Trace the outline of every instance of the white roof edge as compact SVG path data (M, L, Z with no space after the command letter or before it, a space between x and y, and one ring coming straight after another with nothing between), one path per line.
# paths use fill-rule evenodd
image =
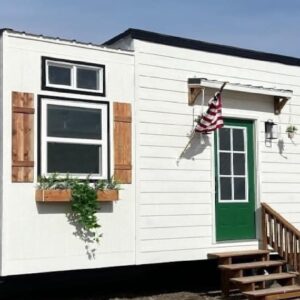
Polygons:
M275 96L285 98L291 98L293 95L293 91L291 90L280 89L273 87L254 86L254 85L238 83L227 82L226 87L225 85L224 90L228 90L233 91L251 93L265 95ZM224 82L223 81L206 79L207 78L201 78L201 82L199 86L203 87L219 89Z
M10 29L4 29L3 32L4 33L8 36L38 41L42 41L56 44L74 46L87 49L91 49L108 52L132 56L134 55L134 51L132 50L122 50L104 46L100 44L88 43L82 42L75 40L64 39L57 37L53 37L33 34L25 32L21 32Z

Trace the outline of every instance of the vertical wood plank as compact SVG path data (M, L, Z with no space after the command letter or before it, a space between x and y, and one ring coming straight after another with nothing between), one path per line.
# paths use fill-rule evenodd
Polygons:
M283 257L284 249L283 234L283 227L281 223L280 222L279 229L279 237L280 249L280 253L279 253L281 257Z
M12 182L33 182L34 168L33 170L34 164L34 95L30 93L12 92Z
M274 230L275 240L274 247L275 251L279 252L278 251L278 223L276 218L274 218Z
M288 261L288 257L289 249L288 251L289 246L288 237L288 231L289 230L285 229L285 260Z
M117 180L121 183L130 184L132 181L132 119L131 104L127 103L114 102L113 106L114 116L114 156L115 168L114 175Z
M266 250L267 248L267 224L265 208L263 207L261 207L261 231L262 245L261 245L263 250Z
M269 243L272 247L273 243L273 224L271 215L268 215L269 219L268 217L269 221L269 233L270 239Z

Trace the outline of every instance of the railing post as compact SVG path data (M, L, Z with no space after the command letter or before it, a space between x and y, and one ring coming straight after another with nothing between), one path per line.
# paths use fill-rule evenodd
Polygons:
M266 212L264 207L262 204L261 209L261 247L263 250L267 250L267 235Z

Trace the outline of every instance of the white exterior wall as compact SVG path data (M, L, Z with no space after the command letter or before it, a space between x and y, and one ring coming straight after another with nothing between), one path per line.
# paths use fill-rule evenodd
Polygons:
M116 101L134 103L134 58L132 53L102 49L98 47L87 46L5 32L3 36L4 40L4 93L1 107L4 111L3 120L4 126L1 130L4 143L3 154L3 206L1 210L3 226L1 230L2 236L2 261L1 276L8 275L77 269L96 268L135 264L135 174L133 170L133 183L129 185L123 185L120 194L120 201L112 204L108 203L101 206L101 211L98 215L103 235L95 252L95 258L89 258L86 251L84 242L73 235L75 228L67 222L66 212L70 211L70 204L40 203L35 202L35 189L36 183L11 183L11 92L14 91L34 93L36 108L37 95L49 95L92 100L106 100L110 102ZM41 90L41 56L46 56L102 64L106 65L106 97L99 97L79 95L68 93L59 93ZM35 180L36 182L37 152L37 110L35 116ZM112 133L113 125L112 120L112 105L110 105L111 117L110 129ZM111 149L113 149L113 133L111 135ZM113 161L111 161L111 168L113 174ZM135 143L135 135L132 142ZM133 115L133 126L135 119Z
M3 171L3 139L4 138L0 137L0 269L1 271L2 261L2 232L3 216L2 211L3 213L3 200L3 175L2 177ZM0 132L4 131L3 130L3 82L4 78L3 77L3 38L0 34Z
M225 117L249 118L255 120L257 167L257 208L260 202L268 202L296 226L300 227L300 145L300 138L297 134L292 143L284 131L290 122L300 128L300 68L286 65L217 54L134 40L136 83L136 109L137 131L136 135L137 181L137 264L188 260L205 259L208 252L257 248L257 241L251 241L228 243L216 243L215 238L215 225L214 213L215 205L214 182L213 135L208 135L205 146L195 143L195 159L182 159L177 166L176 161L188 140L187 136L193 127L193 119L201 109L199 103L193 107L188 106L187 79L194 76L217 80L294 90L294 96L284 108L280 116L274 116L273 97L268 96L228 91L223 91L223 112ZM274 141L271 147L265 146L264 124L269 118L280 124L285 151L280 155L278 140ZM213 94L212 90L206 89L206 97L210 98Z

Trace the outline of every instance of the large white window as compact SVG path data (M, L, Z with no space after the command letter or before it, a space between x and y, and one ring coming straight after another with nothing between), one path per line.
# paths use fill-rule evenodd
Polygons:
M70 174L80 178L85 178L88 174L93 179L98 179L107 178L108 174L108 110L106 104L98 104L73 101L43 98L41 101L41 113L40 117L41 123L41 173L47 175L53 173Z
M105 66L103 65L84 63L86 62L80 62L65 60L43 57L42 59L43 71L42 89L55 90L66 92L74 92L79 93L96 95L105 96Z

